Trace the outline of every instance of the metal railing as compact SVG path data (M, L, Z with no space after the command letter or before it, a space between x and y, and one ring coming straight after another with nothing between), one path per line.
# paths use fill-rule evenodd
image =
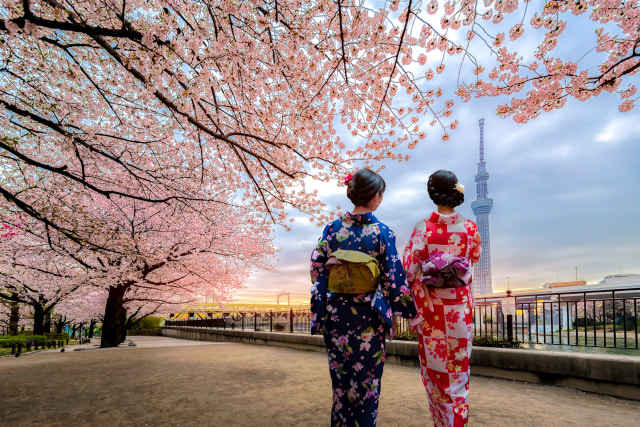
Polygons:
M174 327L182 326L191 327L247 330L277 332L300 333L310 333L311 323L311 314L309 310L291 310L272 311L240 312L218 312L210 313L209 318L203 319L173 320L169 320L165 321L165 326Z
M639 330L640 288L628 288L624 289L597 290L574 292L569 291L537 293L513 295L516 311L511 320L513 338L523 343L608 348L639 348ZM503 339L510 338L508 334L508 317L502 313L503 298L477 298L475 302L474 317L474 335Z
M498 297L476 298L473 316L474 322L473 330L475 336L502 339L512 338L522 343L577 346L607 348L621 348L638 349L640 345L640 287L636 288L571 292L547 292L513 295L516 311L511 319L504 315L502 308L503 299ZM311 313L307 310L291 310L286 311L228 312L209 313L209 318L178 321L166 320L165 326L180 326L296 333L310 333ZM394 325L396 333L409 331L407 319L395 318ZM509 333L508 319L511 320L511 337Z

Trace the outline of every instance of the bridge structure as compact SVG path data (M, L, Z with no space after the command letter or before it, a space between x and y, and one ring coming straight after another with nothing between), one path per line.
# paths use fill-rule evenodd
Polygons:
M215 319L244 316L247 313L267 313L271 312L276 313L288 312L292 310L298 311L303 310L309 310L310 304L282 304L277 301L276 303L266 302L253 303L245 302L237 302L225 304L211 303L206 303L186 305L182 306L180 310L168 314L165 318L167 320L176 321Z

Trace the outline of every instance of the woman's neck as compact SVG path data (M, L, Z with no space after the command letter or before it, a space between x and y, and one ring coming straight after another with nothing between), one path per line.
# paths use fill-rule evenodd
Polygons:
M355 206L353 210L352 211L353 214L363 214L372 212L372 210L366 207L360 206Z
M455 209L451 207L447 206L445 206L437 205L437 212L440 214L447 215L451 215L455 213Z

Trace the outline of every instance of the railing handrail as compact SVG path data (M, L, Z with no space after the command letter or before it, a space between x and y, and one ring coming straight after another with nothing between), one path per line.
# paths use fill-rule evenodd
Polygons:
M474 297L475 301L484 300L494 300L499 301L504 298L509 296L514 298L550 296L563 295L573 295L596 294L610 294L620 292L631 292L635 291L640 292L640 286L635 287L621 288L612 288L597 290L586 290L564 291L554 291L552 290L535 293L521 294L514 294L508 295L506 294L498 296L482 296Z

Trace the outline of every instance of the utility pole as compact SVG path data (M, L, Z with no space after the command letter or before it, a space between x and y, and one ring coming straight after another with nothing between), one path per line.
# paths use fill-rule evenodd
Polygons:
M282 290L277 296L277 305L279 305L279 300L281 295L282 296L286 295L287 297L287 305L290 305L290 293L287 291Z

